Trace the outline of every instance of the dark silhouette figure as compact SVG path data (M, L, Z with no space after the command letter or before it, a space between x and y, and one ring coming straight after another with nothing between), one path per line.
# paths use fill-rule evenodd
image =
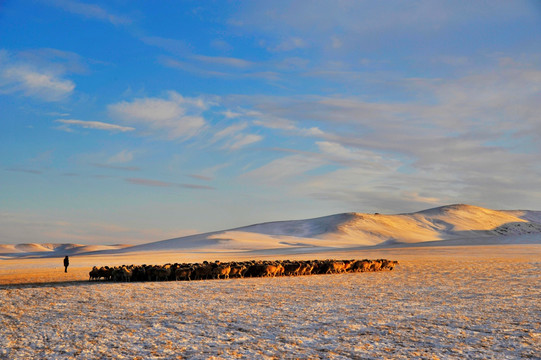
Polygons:
M69 265L69 257L67 256L65 256L64 261L65 272L67 273L67 269Z

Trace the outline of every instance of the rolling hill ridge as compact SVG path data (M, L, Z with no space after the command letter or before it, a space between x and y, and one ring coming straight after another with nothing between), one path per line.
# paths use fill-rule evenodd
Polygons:
M521 210L493 210L476 206L461 204L454 204L411 213L389 215L374 213L345 213L310 219L269 222L231 229L170 239L133 246L120 246L61 244L36 244L0 245L0 256L21 256L27 254L50 256L61 256L104 251L108 253L116 253L155 251L204 251L227 252L264 252L291 253L314 252L333 249L373 247L459 245L507 244L532 243L541 244L541 211Z

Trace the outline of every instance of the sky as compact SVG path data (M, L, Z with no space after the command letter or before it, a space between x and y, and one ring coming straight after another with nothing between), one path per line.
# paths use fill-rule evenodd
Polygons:
M378 1L154 1L0 0L0 243L30 243L135 244L271 221L309 218L347 212L407 213L457 202L497 209L541 209L541 1L497 1L446 0Z

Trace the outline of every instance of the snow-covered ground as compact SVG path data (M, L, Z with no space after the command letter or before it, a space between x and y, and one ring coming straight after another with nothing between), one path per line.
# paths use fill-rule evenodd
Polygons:
M0 359L181 359L238 358L261 359L290 358L336 359L487 358L499 359L540 358L541 350L541 247L534 245L469 248L408 249L401 257L399 249L388 257L402 262L395 270L388 272L292 277L149 283L102 283L72 282L36 285L5 285L0 287Z

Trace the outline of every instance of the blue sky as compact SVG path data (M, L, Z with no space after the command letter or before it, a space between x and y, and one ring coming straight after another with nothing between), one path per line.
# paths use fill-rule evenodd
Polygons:
M307 218L348 211L394 213L409 212L452 203L466 203L498 209L540 209L541 197L541 121L539 111L541 84L541 3L535 1L223 1L139 2L123 1L21 0L0 2L0 243L51 242L96 243L140 243L268 221Z

